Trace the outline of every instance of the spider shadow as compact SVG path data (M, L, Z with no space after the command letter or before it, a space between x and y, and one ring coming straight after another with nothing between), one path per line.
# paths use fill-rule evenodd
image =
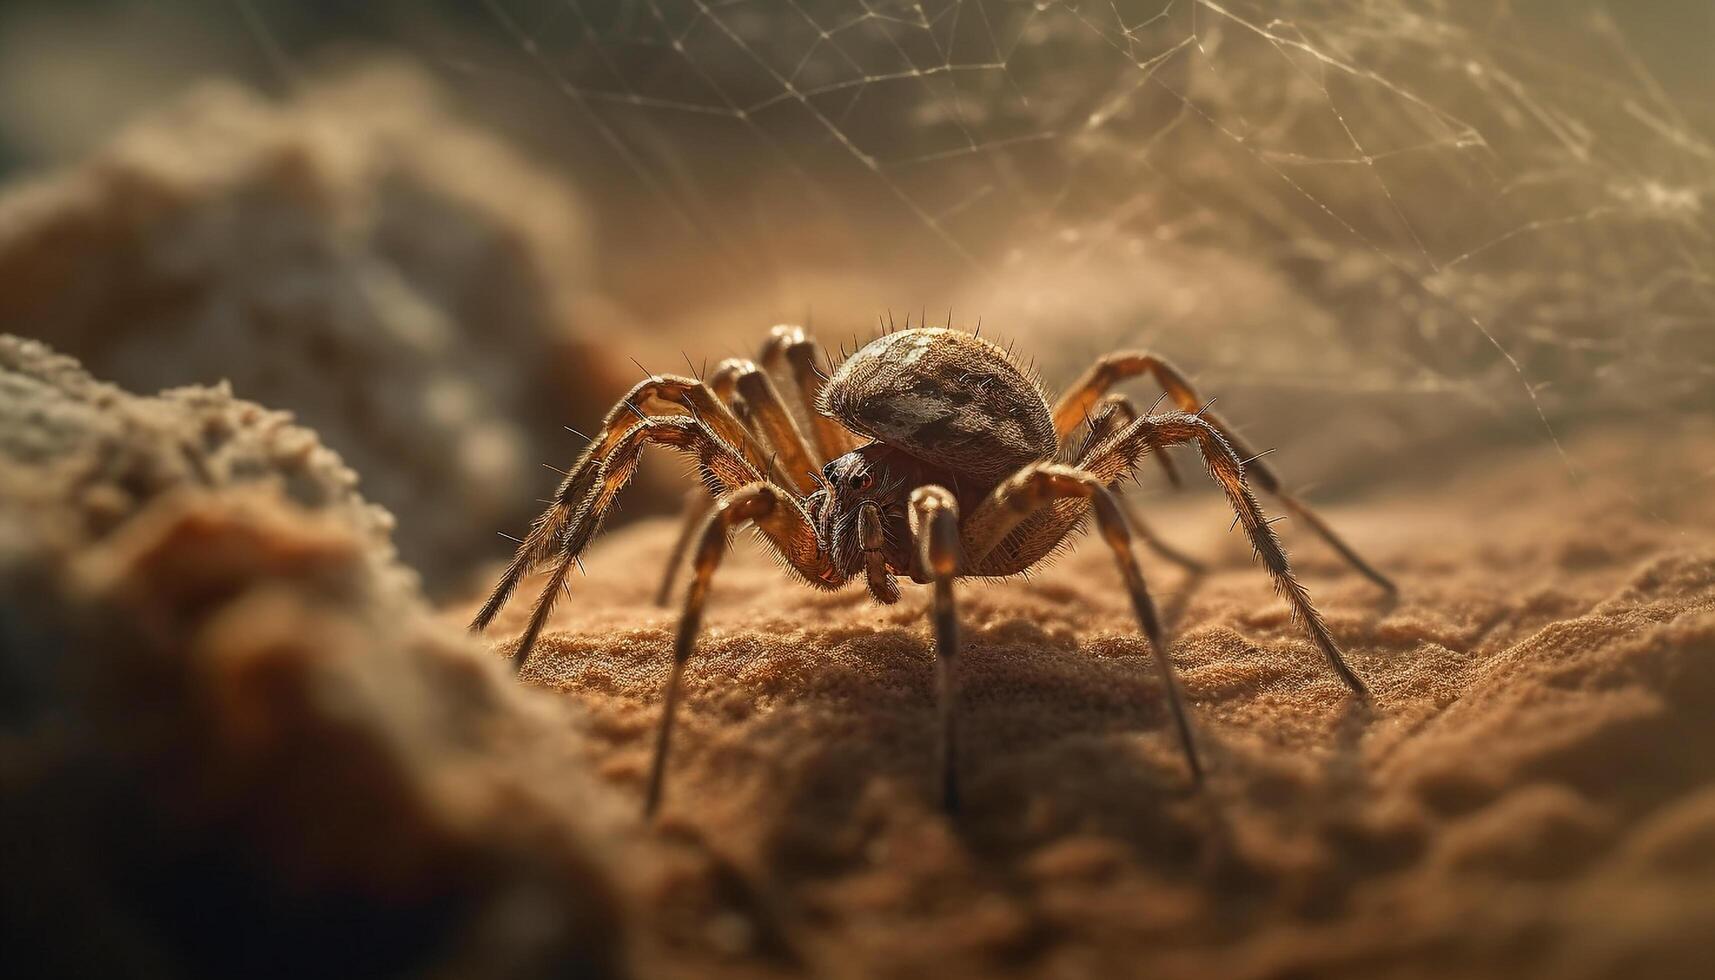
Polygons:
M1207 580L1210 573L1205 566L1184 569L1172 592L1156 593L1152 598L1157 602L1162 626L1169 639L1169 650L1172 644L1172 638L1189 607L1190 601Z
M1196 728L1209 779L1198 786L1185 766L1147 647L1117 651L1110 639L1089 643L1016 617L966 631L960 704L962 808L943 814L937 795L934 650L922 632L896 627L848 638L854 660L883 668L878 673L839 666L827 678L828 689L843 691L842 703L825 726L799 741L802 753L777 784L782 822L765 824L757 851L768 874L785 885L823 881L868 870L901 839L919 846L926 831L965 855L978 875L1003 890L1032 891L1031 861L1060 848L1093 848L1143 873L1169 880L1204 882L1218 896L1210 928L1237 927L1278 896L1282 873L1270 855L1246 852L1240 830L1259 819L1259 808L1282 808L1289 823L1304 820L1343 858L1315 883L1316 901L1330 908L1347 901L1354 867L1408 859L1409 844L1365 832L1354 809L1368 778L1362 762L1361 739L1378 715L1373 704L1354 697L1341 706L1321 778L1290 786L1273 801L1254 796L1256 781L1243 754L1229 751L1211 724ZM1202 578L1188 575L1162 606L1163 622L1178 623ZM804 705L805 715L825 714L825 705Z
M847 639L863 661L868 650L885 651L880 672L841 668L826 678L826 689L842 691L842 705L805 705L782 725L811 723L797 763L783 773L781 812L789 817L766 827L758 849L771 874L791 881L831 876L870 863L872 844L915 835L926 825L941 825L961 850L1004 879L1031 854L1068 836L1094 836L1117 842L1140 862L1175 874L1192 873L1210 850L1208 805L1181 758L1169 711L1147 649L1118 655L1088 650L1023 619L967 630L961 668L959 775L963 794L958 812L945 815L937 795L934 654L927 637L900 628Z

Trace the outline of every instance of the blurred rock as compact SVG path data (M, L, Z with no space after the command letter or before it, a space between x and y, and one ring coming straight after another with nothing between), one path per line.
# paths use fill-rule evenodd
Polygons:
M565 186L448 111L433 85L411 69L380 64L306 84L289 104L277 104L230 85L212 83L134 123L92 160L0 196L0 326L46 340L133 391L228 379L237 393L292 411L364 474L366 494L399 515L399 547L433 590L457 580L482 556L502 553L494 532L517 529L532 515L540 486L553 482L538 463L569 456L577 447L559 425L600 417L630 378L581 340L591 320L606 316L587 279L587 230L580 206Z
M219 388L188 388L145 399L95 381L72 361L36 343L0 336L0 836L7 884L0 905L0 939L11 976L606 976L618 973L619 912L595 844L613 813L579 757L570 710L520 688L452 625L433 618L388 545L389 516L357 495L353 473L309 431Z

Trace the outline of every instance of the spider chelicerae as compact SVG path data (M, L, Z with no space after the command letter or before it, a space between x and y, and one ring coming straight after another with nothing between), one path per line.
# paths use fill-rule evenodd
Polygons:
M694 493L660 591L664 602L678 566L690 555L692 574L680 617L645 800L648 815L659 806L682 673L695 647L708 590L733 528L748 522L805 583L831 591L861 577L880 604L899 601L898 575L932 587L938 707L938 765L943 805L958 808L957 715L959 636L954 584L959 577L997 578L1023 573L1052 554L1090 517L1113 552L1150 648L1193 779L1201 781L1203 770L1158 616L1131 546L1134 537L1182 565L1196 564L1163 544L1120 505L1113 488L1152 453L1175 484L1180 480L1166 447L1194 443L1294 615L1354 695L1368 696L1300 584L1250 485L1255 483L1321 536L1356 569L1391 593L1394 585L1352 550L1306 505L1285 492L1273 471L1242 443L1174 367L1152 353L1129 351L1104 355L1054 403L1008 351L974 334L943 327L888 332L859 349L826 377L816 366L817 347L799 327L774 327L758 360L728 359L706 380L658 374L639 383L617 404L528 533L471 626L486 629L525 575L547 565L550 570L513 657L522 667L577 562L652 443L693 458L707 493ZM1141 412L1114 384L1143 374L1153 377L1178 410L1159 414ZM794 387L811 426L807 439L770 373Z

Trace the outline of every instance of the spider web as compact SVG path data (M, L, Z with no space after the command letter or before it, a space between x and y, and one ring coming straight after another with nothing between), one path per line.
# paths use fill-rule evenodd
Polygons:
M1356 415L1353 458L1411 439L1421 446L1473 429L1546 447L1574 479L1581 470L1565 436L1588 421L1620 417L1666 422L1715 402L1715 233L1710 214L1715 157L1708 119L1689 115L1699 102L1657 80L1601 5L1382 0L1040 0L482 0L472 12L402 30L398 39L466 86L496 80L547 98L585 184L613 200L605 219L632 225L635 242L617 253L641 283L677 276L740 279L791 304L805 267L852 269L887 289L866 310L815 310L830 341L864 329L882 311L957 306L1039 353L1050 380L1062 380L1101 348L1156 346L1193 368L1203 386L1270 409L1270 437ZM1707 27L1707 15L1687 13L1688 30Z

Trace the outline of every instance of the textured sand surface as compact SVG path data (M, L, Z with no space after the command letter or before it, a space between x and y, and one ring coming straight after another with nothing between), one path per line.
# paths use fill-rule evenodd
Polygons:
M932 661L921 589L882 609L859 589L827 597L793 585L747 542L738 542L713 591L708 631L691 666L659 837L663 862L638 882L647 912L637 955L646 972L924 976L1000 973L1201 977L1530 975L1565 977L1702 975L1715 915L1715 518L1709 495L1715 431L1695 424L1668 438L1616 432L1579 438L1574 456L1590 469L1576 485L1550 447L1424 460L1328 512L1337 525L1402 583L1392 606L1305 535L1283 526L1300 571L1377 700L1372 712L1353 704L1274 598L1212 494L1133 491L1163 535L1215 563L1199 583L1144 555L1156 592L1176 625L1173 648L1214 774L1206 798L1190 790L1151 671L1106 551L1088 545L1032 581L963 586L966 814L948 821L932 805ZM616 531L595 550L524 675L591 713L589 756L605 779L638 801L675 619L648 600L675 526L666 520ZM503 656L528 604L518 601L493 631Z
M828 597L793 585L749 543L738 542L714 591L709 631L692 666L663 819L651 826L635 818L675 614L649 604L675 521L622 528L601 542L518 685L502 665L525 603L496 625L492 650L464 635L465 603L430 612L388 544L389 517L359 496L346 465L286 417L211 388L133 397L32 343L0 341L4 508L0 508L0 837L9 878L0 931L44 975L296 974L326 965L373 975L916 976L1698 976L1715 914L1715 639L1715 433L1705 424L1646 441L1630 430L1584 435L1569 447L1588 472L1575 484L1552 449L1494 450L1428 460L1326 510L1403 588L1391 604L1288 525L1287 540L1331 625L1377 694L1373 710L1355 706L1286 616L1208 492L1133 491L1159 532L1213 564L1199 582L1146 556L1213 774L1205 795L1191 789L1109 557L1088 546L1028 581L962 587L966 813L950 821L933 805L931 660L921 592L883 609L856 590Z

